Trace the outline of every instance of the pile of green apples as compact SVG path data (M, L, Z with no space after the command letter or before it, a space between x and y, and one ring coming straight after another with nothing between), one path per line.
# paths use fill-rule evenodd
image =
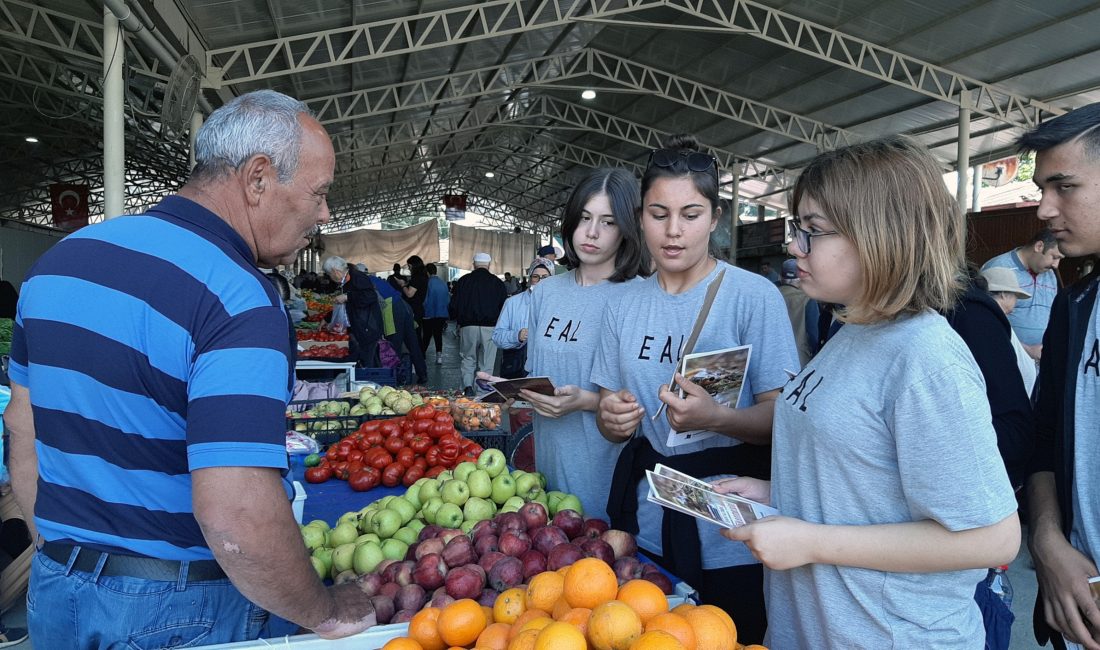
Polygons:
M286 410L286 417L291 420L296 420L294 427L295 431L302 432L353 429L359 425L358 421L353 419L343 420L331 419L348 416L358 416L364 414L356 411L358 407L352 407L347 401L333 400L325 400L317 403L309 409L302 411ZM309 421L316 418L325 418L321 421Z
M383 386L377 390L367 387L361 388L359 392L359 405L351 409L351 413L355 415L357 410L361 410L360 415L404 415L414 408L423 404L423 399L418 395L405 390L398 390L390 386Z
M583 509L578 496L561 492L545 490L546 479L540 472L508 471L504 453L496 449L485 449L475 462L464 462L434 478L420 478L400 496L386 496L357 511L346 512L332 527L322 520L314 520L301 527L303 539L312 556L314 567L322 578L335 577L348 570L361 575L372 571L385 560L404 560L410 546L418 541L421 530L428 525L458 529L467 534L480 521L492 519L497 513L518 512L529 500L542 504L552 517L560 510L571 510L583 515Z

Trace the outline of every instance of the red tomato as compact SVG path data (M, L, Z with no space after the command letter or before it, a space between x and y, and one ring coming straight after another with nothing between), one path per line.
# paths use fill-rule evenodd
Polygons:
M414 408L408 413L408 417L414 420L430 420L434 418L436 414L435 409L431 406L427 405L423 405Z
M435 421L428 419L415 420L413 428L416 434L420 435L428 433L434 424Z
M407 487L411 485L424 476L424 470L416 465L414 465L406 471L402 480L402 484Z
M413 467L419 467L423 471L427 471L428 465L426 459L422 456L416 456L413 462Z
M375 447L381 445L384 441L384 437L379 431L375 430L365 434L364 441L368 443L371 447Z
M347 461L341 461L333 464L333 474L335 478L342 480L347 480L348 476L348 465Z
M401 428L399 423L392 419L390 420L382 421L379 430L384 438L400 433Z
M354 462L362 462L364 457L363 451L357 448L356 448L349 451L347 455L347 459L349 463Z
M347 467L349 476L363 469L366 465L361 461L348 461L348 465Z
M333 472L331 468L326 466L318 466L306 470L305 474L305 478L308 483L322 483L332 478Z
M406 466L411 465L415 457L415 452L409 447L401 447L396 454L395 459L399 462Z
M440 474L447 469L441 465L430 467L425 474L426 477L432 478L436 478Z
M377 420L372 420L363 423L358 430L364 434L367 434L380 431L381 421Z
M361 492L367 491L377 486L379 480L377 476L373 477L365 470L361 470L351 474L348 480L349 487L354 491ZM371 468L376 473L378 471Z
M453 416L449 413L441 412L437 412L434 418L434 422L443 422L453 424L454 420Z
M383 444L384 447L388 452L396 454L404 445L404 440L399 436L393 436L386 439Z
M446 435L456 433L452 422L444 422L434 421L428 432L429 436L434 439L437 440Z
M368 464L372 467L381 470L390 465L393 461L393 457L384 449L379 448L376 451L375 455L370 458Z
M384 469L382 473L382 485L389 487L394 487L400 483L406 470L405 466L398 462L394 462Z
M432 441L428 436L422 435L416 435L409 442L409 446L416 454L425 454L432 445Z

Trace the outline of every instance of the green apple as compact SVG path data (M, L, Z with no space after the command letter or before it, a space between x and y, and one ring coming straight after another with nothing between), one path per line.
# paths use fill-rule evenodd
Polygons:
M408 523L406 527L412 529L418 536L421 530L425 527L425 523L419 518L415 518Z
M478 468L487 471L490 477L494 478L506 472L507 464L505 455L501 450L489 448L483 451L479 456L477 462Z
M380 539L388 539L403 525L402 516L397 511L386 508L380 511L373 517L372 524L373 532L378 535Z
M547 510L549 512L548 500L545 492L540 489L528 500L537 502L542 504Z
M333 556L333 549L326 547L322 547L314 550L312 557L317 558L323 563L325 570L326 577L331 571L333 563L332 554Z
M444 503L441 497L436 496L427 501L422 508L421 513L428 524L436 524L437 512Z
M518 480L518 478L528 473L521 469L515 469L511 471L511 475L513 478Z
M556 512L566 510L572 510L583 516L583 507L578 497L571 494L567 494L558 502Z
M397 497L393 495L388 495L376 501L374 505L381 509L387 507L388 503Z
M446 528L458 528L463 521L463 512L459 505L452 503L443 503L438 509L436 513L436 525Z
M541 487L537 476L532 473L527 473L515 479L516 487L516 495L526 500L532 500L535 494L541 491Z
M337 546L333 551L332 556L333 573L338 573L346 570L352 568L354 555L356 547L355 543L348 543Z
M483 498L474 496L467 500L463 508L464 520L475 522L491 518L495 513L495 505Z
M421 503L419 496L421 486L415 483L408 488L403 498L413 505L417 511L420 509Z
M502 505L500 509L500 513L513 512L518 512L525 502L521 497L513 496L506 500Z
M360 513L357 511L345 512L337 521L337 526L344 523L349 523L353 524L357 526L358 524Z
M504 503L509 499L515 496L516 488L514 479L508 474L501 474L492 479L492 488L490 496L493 502L499 505Z
M401 515L402 525L406 524L414 518L419 508L404 498L394 498L387 506L387 509L395 511Z
M454 478L452 470L445 470L435 477L440 483L441 485L447 481Z
M468 475L466 481L469 488L469 492L471 497L485 498L490 496L492 492L492 479L486 470L481 469L477 469Z
M405 526L394 533L393 537L390 539L396 539L405 542L408 546L416 542L418 537L418 531L414 531L411 527Z
M556 490L552 490L547 492L548 502L550 508L556 512L557 505L560 500L566 496L566 493Z
M322 530L329 530L330 528L329 524L325 520L316 519L311 521L306 525L318 527Z
M357 546L354 553L353 560L353 569L357 574L362 575L373 571L384 558L382 548L378 542L367 542Z
M355 542L357 546L363 543L370 542L380 543L380 538L376 534L372 533L366 533L361 535L357 538Z
M440 490L441 482L434 478L426 479L421 486L418 495L422 505L432 498L440 496Z
M324 561L315 556L311 556L310 559L311 564L321 580L323 580L327 577L328 571L324 562Z
M453 479L444 483L441 493L443 501L457 506L461 506L466 502L470 495L470 491L468 485L463 480Z
M408 544L398 539L391 538L384 541L381 547L382 553L385 559L404 560L406 554L408 549Z
M359 529L362 533L373 533L373 520L379 509L371 509L360 518Z
M345 522L337 525L332 531L329 538L329 546L334 547L353 542L357 538L360 533L356 525L349 522Z
M311 551L324 545L325 537L324 531L318 527L312 526L302 526L301 532L306 548Z
M547 480L544 474L540 472L534 472L533 474L538 478L540 485L540 489L545 489L547 484Z
M458 464L453 471L453 478L465 482L470 474L477 469L477 465L472 462L466 461Z
M465 520L460 526L460 530L465 534L469 534L474 526L478 522L473 520Z

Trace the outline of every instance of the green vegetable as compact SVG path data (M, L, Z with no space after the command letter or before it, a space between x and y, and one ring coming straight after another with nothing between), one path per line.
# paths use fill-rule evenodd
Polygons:
M314 467L319 465L321 460L319 454L314 453L309 455L304 459L304 463L306 467Z

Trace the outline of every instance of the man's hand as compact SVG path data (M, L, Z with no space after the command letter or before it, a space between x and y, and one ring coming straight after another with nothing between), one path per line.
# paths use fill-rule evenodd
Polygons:
M521 343L525 343L528 337L528 328L521 328L518 334L518 339Z
M770 481L746 477L723 478L712 483L713 489L720 494L733 494L766 505L770 505Z
M1088 579L1098 575L1095 564L1074 548L1060 535L1049 535L1036 543L1033 555L1038 581L1041 588L1046 622L1054 629L1060 632L1069 640L1080 644L1088 650L1100 650L1100 645L1092 631L1100 629L1100 612L1089 590Z
M722 529L721 534L731 540L744 542L756 558L770 569L781 570L796 568L814 562L815 532L817 525L793 518L781 516L771 516L733 529Z
M341 638L361 632L376 624L376 616L369 597L360 589L357 583L351 582L329 588L328 591L333 600L334 609L331 617L323 621L312 630L322 638L331 640Z
M536 412L544 417L557 418L579 410L592 410L596 405L598 398L595 394L573 385L567 385L556 388L554 396L549 396L528 390L521 390L519 394L521 398L530 403Z
M676 383L684 392L684 397L680 397L678 392L672 391L668 385L662 385L659 390L659 399L666 404L666 418L674 431L714 430L715 408L722 408L704 389L676 372L674 379Z
M617 392L602 391L597 411L597 418L605 437L615 442L621 442L631 437L645 415L644 409L637 401L636 397L625 388Z

